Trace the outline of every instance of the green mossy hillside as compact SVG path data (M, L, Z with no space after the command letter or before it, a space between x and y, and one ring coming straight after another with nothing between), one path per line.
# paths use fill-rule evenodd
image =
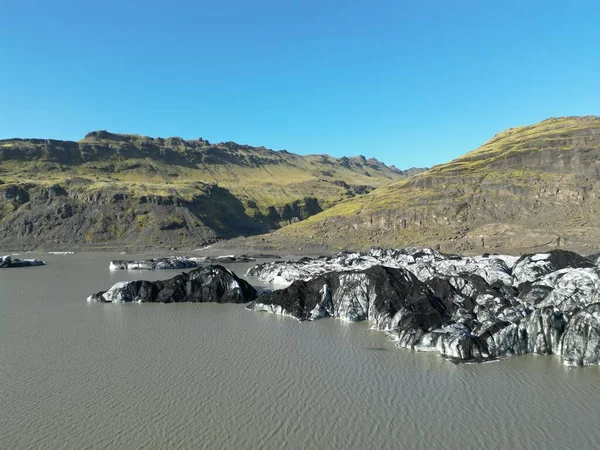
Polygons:
M213 144L203 139L157 138L97 131L88 134L80 142L37 139L11 139L0 142L0 246L23 247L78 245L132 245L140 247L165 245L193 247L232 237L266 232L299 221L324 210L339 202L408 176L416 170L405 173L375 160L363 157L335 158L325 155L301 156L288 152L227 142Z
M284 242L301 245L308 241L321 248L340 249L357 249L380 246L426 245L457 252L511 251L516 252L565 246L583 251L597 250L600 246L600 118L593 116L548 119L538 124L505 130L478 148L448 163L439 165L409 178L384 185L370 193L345 200L325 211L264 238L276 247Z

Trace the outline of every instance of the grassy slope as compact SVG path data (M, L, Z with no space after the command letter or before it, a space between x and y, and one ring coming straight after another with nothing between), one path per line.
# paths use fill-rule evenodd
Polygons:
M335 249L369 247L374 245L397 246L414 244L437 245L452 251L468 251L479 245L480 238L488 239L488 247L509 248L537 246L533 235L520 240L510 236L500 242L497 234L523 233L554 234L553 240L563 231L572 238L571 244L577 245L576 228L595 227L600 216L595 196L598 192L598 182L600 146L600 117L568 117L547 120L535 125L509 129L499 134L477 149L448 163L437 166L407 179L388 184L366 195L346 200L323 212L277 232L268 238L276 246L285 241L301 242L310 239L314 244Z
M42 158L29 161L14 160L2 161L0 165L0 177L5 183L34 184L42 185L63 184L76 177L91 181L83 188L88 191L109 188L143 194L170 195L176 194L188 199L196 193L198 183L217 184L243 200L254 201L264 213L269 206L284 205L304 196L313 196L324 200L326 205L340 200L347 189L332 183L342 181L352 186L376 187L402 177L399 173L377 162L368 162L359 158L351 158L346 166L338 159L322 155L301 156L285 152L276 152L262 148L239 148L229 152L238 158L233 165L217 158L213 163L195 161L185 165L148 157L122 157L114 155L103 160L70 165L49 161ZM117 150L123 146L122 142L104 139L88 139L79 141L80 145L104 146ZM136 136L133 146L141 146L148 138ZM14 146L14 141L0 141L0 149ZM251 162L245 160L246 156L256 156L257 162ZM185 144L175 150L186 152ZM25 144L32 147L36 144Z

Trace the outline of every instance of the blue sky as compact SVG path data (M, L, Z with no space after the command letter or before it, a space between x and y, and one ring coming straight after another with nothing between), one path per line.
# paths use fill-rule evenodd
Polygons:
M99 129L156 136L203 137L212 141L234 141L300 153L327 153L336 156L363 154L403 168L439 164L475 148L506 127L534 123L552 116L600 114L600 26L600 1L453 1L447 0L297 1L275 0L237 1L148 1L0 0L0 137L43 137L78 140L88 131Z

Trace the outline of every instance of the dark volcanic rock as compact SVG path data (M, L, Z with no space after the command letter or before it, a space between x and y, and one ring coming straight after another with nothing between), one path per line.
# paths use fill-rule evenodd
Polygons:
M234 273L219 265L212 265L196 269L188 273L182 273L168 280L155 282L143 281L119 282L107 291L94 294L88 297L88 301L120 303L125 302L158 302L163 303L186 302L244 303L254 300L257 296L256 290L244 280L237 277Z
M594 264L597 265L600 263L600 253L593 253L595 254L588 255L587 258L590 261Z

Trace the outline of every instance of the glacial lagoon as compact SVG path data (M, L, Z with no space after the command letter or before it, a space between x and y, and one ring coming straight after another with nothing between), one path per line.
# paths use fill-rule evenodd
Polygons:
M106 289L119 281L139 279L157 280L172 277L177 271L108 271L110 259L144 258L149 255L122 255L106 253L78 253L74 255L27 254L22 257L45 259L47 266L0 270L0 433L3 449L111 449L115 448L232 449L338 449L557 448L596 448L600 438L600 367L570 368L561 365L558 357L529 355L486 364L453 365L436 354L397 349L384 333L369 330L368 323L348 324L330 318L308 324L286 317L248 311L241 305L189 304L95 304L84 300L92 293ZM225 265L241 276L253 262Z

